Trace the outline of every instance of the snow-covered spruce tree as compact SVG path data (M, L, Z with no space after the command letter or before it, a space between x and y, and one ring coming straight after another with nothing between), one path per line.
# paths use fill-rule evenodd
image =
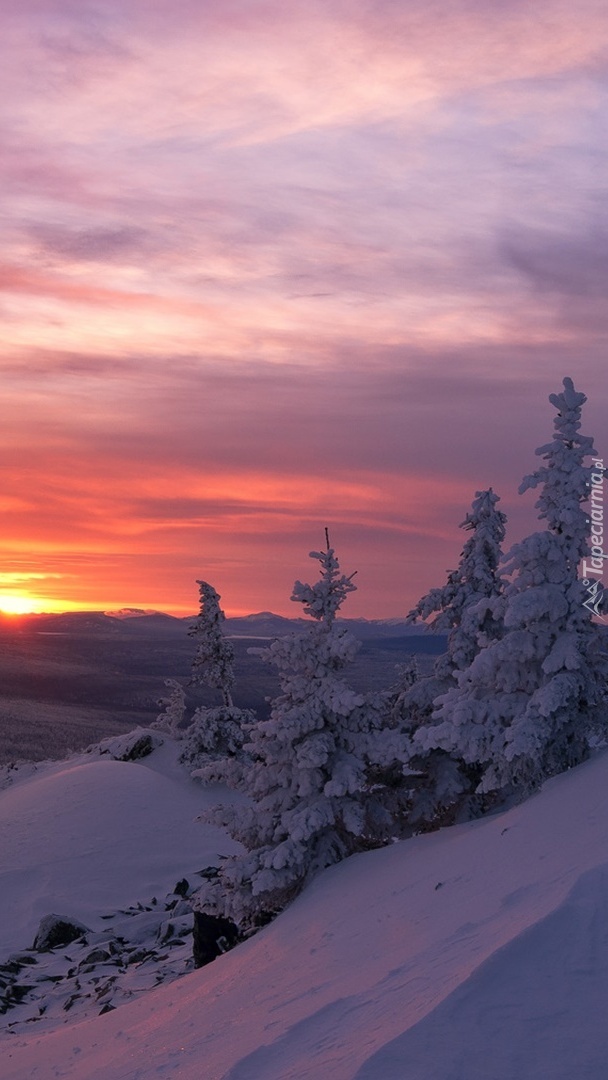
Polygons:
M334 620L344 600L356 587L351 578L341 574L338 560L328 541L327 551L310 553L321 564L321 578L313 586L296 581L292 596L315 621L303 632L296 632L275 641L258 655L278 669L282 692L272 703L270 718L251 727L248 749L253 762L241 788L250 798L250 806L218 807L203 818L225 828L247 849L243 855L225 860L217 879L204 886L198 899L201 910L229 917L242 927L253 925L265 914L280 911L317 872L365 846L366 825L366 766L364 749L370 726L364 696L353 691L339 675L353 658L360 643Z
M208 582L198 581L200 593L200 613L188 632L197 639L198 645L192 666L191 685L204 685L219 692L222 698L221 705L213 707L200 706L194 713L185 737L185 745L179 759L192 770L192 774L206 782L214 782L225 778L226 769L231 770L233 760L240 756L244 738L244 728L252 719L252 714L234 706L231 692L234 685L234 652L232 644L223 635L221 625L225 618L220 602L221 597Z
M184 747L179 757L180 762L188 768L192 776L204 783L209 784L228 782L233 772L239 774L247 759L243 751L243 745L248 727L254 721L254 714L249 710L240 709L234 705L230 707L222 705L214 707L199 706L195 711L184 735Z
M448 632L446 652L438 658L430 675L414 680L408 689L398 687L393 709L399 723L410 733L421 732L412 744L409 768L418 775L412 786L408 823L410 827L431 827L446 822L459 809L464 812L463 804L476 788L478 780L472 767L442 748L428 746L431 741L421 729L433 724L434 701L455 685L457 673L466 670L479 650L499 638L502 632L501 612L504 583L499 567L502 559L502 545L505 535L506 515L496 507L500 498L490 489L476 492L471 508L460 527L471 534L464 545L457 570L450 572L446 584L427 593L409 614L408 621L430 620L427 625L435 632Z
M438 747L480 768L479 791L531 790L546 778L584 760L588 753L590 735L606 724L606 664L601 655L598 631L584 605L585 587L578 577L579 563L589 552L590 521L582 504L588 499L592 469L584 464L585 456L596 455L591 438L579 434L581 409L586 399L567 377L562 393L549 395L558 412L553 441L536 450L546 463L521 482L520 493L540 485L541 493L536 505L547 524L546 531L536 532L511 548L504 569L515 576L504 592L504 635L475 656L468 670L457 677L458 685L437 701L436 725L419 730L414 738L424 752Z
M465 543L457 570L450 573L446 585L430 590L408 615L408 621L413 623L421 619L426 620L434 616L428 624L434 632L448 631L447 652L438 661L437 667L440 672L466 669L480 648L496 638L500 631L500 618L495 616L496 602L503 592L504 581L499 569L502 558L502 545L505 535L506 514L496 508L500 498L490 489L477 492L470 509L460 527L472 534Z
M230 708L233 704L231 693L234 683L234 650L232 644L224 637L221 626L226 617L220 606L220 596L210 584L204 581L198 581L200 597L200 613L188 631L189 635L197 639L197 650L192 665L192 684L206 685L221 692L223 705Z

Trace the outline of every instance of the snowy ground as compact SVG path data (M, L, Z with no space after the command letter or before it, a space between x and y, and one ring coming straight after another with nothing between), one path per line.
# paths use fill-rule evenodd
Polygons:
M209 966L146 993L109 1013L73 1023L65 1014L58 1029L44 1033L36 1023L1 1038L2 1080L148 1080L166 1076L195 1080L606 1080L608 1065L608 756L603 756L549 783L540 794L505 814L355 857L325 873L274 923ZM23 777L0 794L1 851L0 910L4 947L14 952L29 944L39 914L62 907L89 925L109 904L114 908L171 888L176 879L210 862L229 842L190 820L209 795L177 777L169 743L140 764L80 759Z
M82 753L64 762L1 771L7 785L0 793L0 963L8 953L31 946L41 918L51 912L70 915L99 931L104 928L101 916L132 903L167 894L178 880L218 861L216 856L234 851L236 846L220 830L203 826L194 819L203 808L218 801L223 789L206 789L190 779L176 761L180 744L168 740L152 754L136 762L114 761L109 754ZM102 747L119 747L126 742L121 736L104 741Z

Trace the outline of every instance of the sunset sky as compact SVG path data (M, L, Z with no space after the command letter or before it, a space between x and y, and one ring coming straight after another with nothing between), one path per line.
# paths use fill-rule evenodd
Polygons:
M307 552L322 545L326 524L346 573L356 569L359 587L342 613L369 617L401 616L457 563L464 536L458 528L477 489L493 485L509 518L509 542L535 527L534 493L517 496L518 483L537 463L533 451L551 436L554 410L547 400L569 374L587 395L584 430L608 456L608 356L608 13L603 0L266 0L2 0L0 351L2 370L0 592L46 610L135 606L185 614L197 610L197 577L214 583L230 615L263 610L299 615L289 598L293 581L317 576Z

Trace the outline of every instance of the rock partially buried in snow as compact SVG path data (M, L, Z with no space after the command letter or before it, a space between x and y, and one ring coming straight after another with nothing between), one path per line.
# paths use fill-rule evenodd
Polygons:
M59 946L65 946L85 936L90 931L87 927L78 921L69 917L49 914L41 920L32 948L38 952L49 951Z
M125 762L134 762L145 758L164 743L163 737L157 732L146 729L138 728L124 735L108 738L89 748L87 752L110 756L113 760Z

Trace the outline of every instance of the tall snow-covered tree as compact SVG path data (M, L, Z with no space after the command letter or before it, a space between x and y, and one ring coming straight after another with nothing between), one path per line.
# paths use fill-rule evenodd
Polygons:
M512 548L506 560L505 571L515 576L504 592L504 636L478 653L467 670L458 676L458 684L438 700L434 726L420 729L415 738L422 751L440 748L480 768L480 792L533 788L545 778L585 759L591 734L605 723L606 666L600 651L598 631L584 605L585 588L578 576L580 562L589 554L590 519L583 505L589 496L592 469L584 464L585 457L596 455L591 438L580 434L581 410L586 398L566 377L562 393L549 395L557 411L554 439L536 451L545 463L521 482L520 493L537 486L542 490L536 504L547 530L534 533Z
M434 723L433 714L436 699L454 687L457 673L467 669L479 650L497 639L501 633L501 598L505 584L500 571L506 515L496 507L500 498L490 489L476 492L471 508L460 527L471 534L464 545L458 568L449 573L445 586L433 589L421 599L408 616L408 621L428 620L433 632L448 632L446 652L438 658L430 675L419 678L397 698L402 721L411 733L418 732L413 742L410 767L418 772L419 778L413 789L409 820L410 824L429 825L444 819L476 786L474 771L443 748L431 747L432 741L422 729ZM421 744L425 746L425 752L419 753Z
M236 707L231 696L234 683L234 650L231 642L224 637L222 626L225 616L220 604L221 597L208 582L198 581L200 593L200 613L188 632L199 641L193 662L191 684L202 685L221 692L222 704L214 707L201 706L195 711L184 737L184 748L179 759L198 777L206 782L214 782L224 778L224 774L233 768L234 761L240 754L244 739L244 728L251 720L251 714Z
M496 508L500 498L491 488L477 493L471 507L460 527L472 534L465 543L457 570L450 573L444 586L430 590L409 614L408 621L430 620L432 631L448 631L447 651L439 662L440 669L445 667L446 671L465 670L481 647L494 639L500 631L500 625L494 614L497 599L502 594L504 582L499 568L502 558L502 545L505 535L506 514Z
M313 586L296 581L292 596L315 621L303 632L294 632L259 651L262 659L278 668L282 692L272 703L270 718L251 727L247 749L253 761L241 787L251 800L249 806L224 806L206 815L204 819L227 828L231 835L245 846L245 854L225 861L217 879L203 888L199 902L202 909L229 917L241 925L252 924L261 913L281 910L314 874L365 845L366 819L366 766L363 747L370 728L364 696L352 690L340 675L359 649L355 638L335 621L343 600L356 588L351 578L342 574L333 547L309 553L320 565L321 577Z
M220 606L220 596L210 584L204 581L198 581L200 596L200 613L188 631L198 642L196 654L192 666L192 683L215 688L221 692L223 705L230 708L233 704L231 692L234 684L234 650L231 642L226 639L222 632L221 625L225 618L224 613Z

